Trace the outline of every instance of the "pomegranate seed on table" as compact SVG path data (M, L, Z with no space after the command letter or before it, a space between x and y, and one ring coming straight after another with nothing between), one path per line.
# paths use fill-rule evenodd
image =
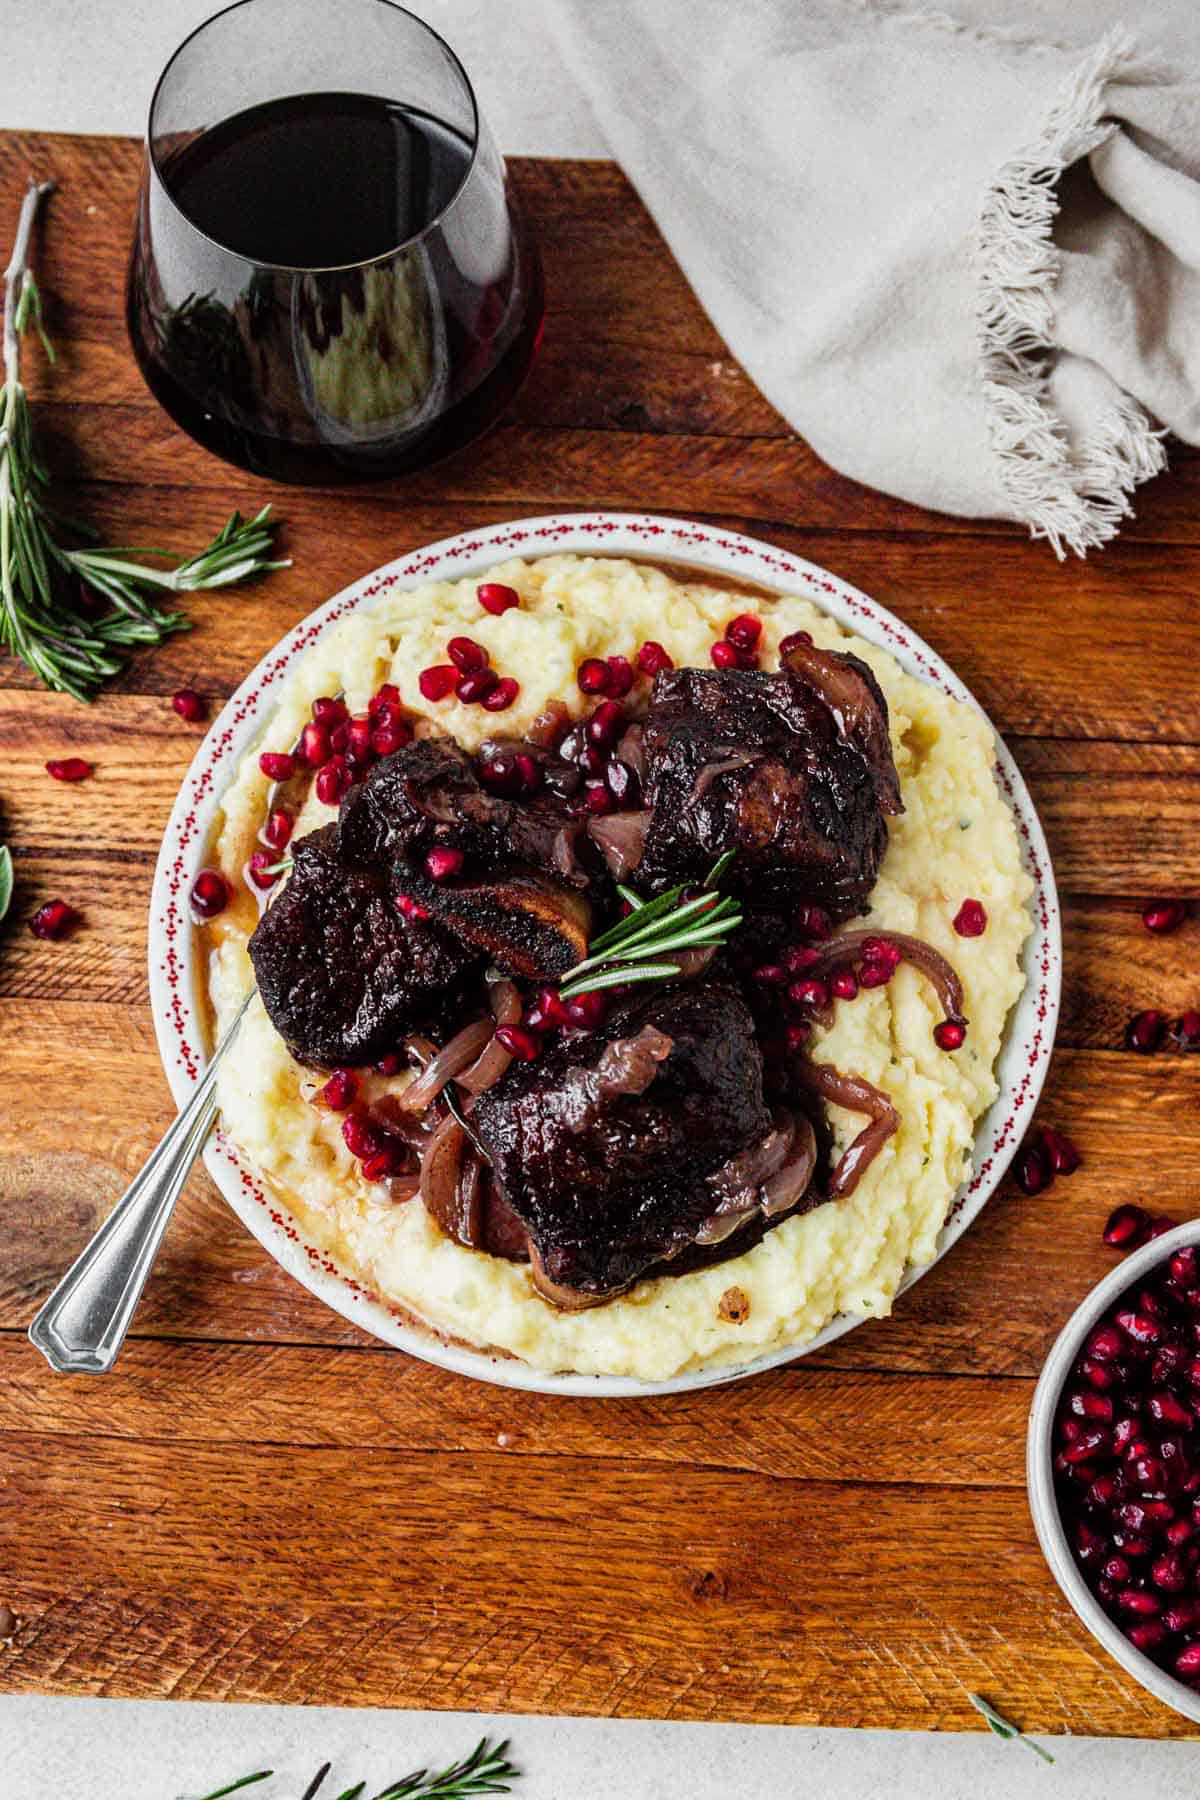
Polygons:
M450 660L462 674L487 668L490 661L489 653L485 647L469 637L459 635L452 638L447 642L446 652Z
M505 584L495 583L485 583L478 586L476 591L478 603L492 616L500 616L508 610L520 606L520 594L513 588Z
M1188 1052L1200 1051L1200 1011L1189 1009L1174 1021L1170 1029L1171 1040L1176 1048Z
M585 728L587 737L592 744L602 748L614 745L621 734L625 722L623 709L616 700L611 699L603 702L590 717Z
M1082 1161L1078 1149L1066 1135L1055 1128L1044 1126L1039 1127L1038 1135L1055 1175L1068 1176L1077 1171Z
M455 692L458 699L464 704L474 704L482 702L494 691L500 679L490 668L480 668L460 675L456 683Z
M1165 1036L1167 1022L1164 1015L1156 1009L1146 1009L1135 1015L1129 1022L1126 1028L1125 1039L1126 1047L1141 1054L1153 1053L1160 1048Z
M68 783L74 783L88 778L92 773L93 765L80 757L69 757L49 760L45 763L45 770L56 780Z
M496 1027L494 1035L497 1042L513 1056L519 1060L530 1062L540 1057L542 1046L536 1034L520 1026L502 1025Z
M285 782L291 779L295 772L295 758L291 753L265 751L259 755L259 765L261 773L273 782Z
M436 882L443 882L453 878L462 872L465 861L464 853L459 849L448 847L435 847L428 851L424 860L424 867L429 878Z
M437 702L446 698L454 689L458 680L459 673L453 664L443 664L428 667L421 671L418 678L418 685L421 695L428 701Z
M966 1027L960 1020L944 1019L933 1029L933 1039L938 1048L945 1052L953 1052L961 1048L966 1038Z
M188 722L198 722L204 720L206 713L206 704L202 697L195 690L188 688L179 690L172 696L171 705L178 716Z
M780 658L784 657L792 650L802 645L813 645L813 638L810 632L803 630L799 630L783 636L778 647Z
M1159 900L1148 903L1142 913L1142 923L1149 932L1156 934L1165 934L1175 931L1186 916L1186 903L1181 900Z
M593 657L585 659L579 666L576 675L577 685L582 692L595 695L606 695L611 692L612 676L607 661Z
M354 1102L357 1096L359 1084L357 1075L349 1068L335 1068L320 1092L320 1098L330 1110L341 1112L347 1110Z
M43 904L29 921L29 931L37 940L56 941L67 935L82 920L82 915L72 906L61 899L53 899Z
M1014 1160L1014 1172L1021 1189L1029 1196L1040 1194L1051 1184L1052 1170L1048 1159L1039 1145L1026 1139Z
M201 920L209 920L224 910L230 900L230 890L222 874L215 869L205 868L198 873L190 892L190 903L193 911Z
M722 638L713 643L710 648L710 660L716 668L723 671L739 667L739 655L735 646Z
M498 679L494 687L483 697L482 706L490 712L498 712L506 710L513 705L520 692L520 685L514 677L503 677Z
M333 752L330 740L330 723L324 720L318 721L314 720L304 725L295 755L300 763L311 770L320 769L328 762Z
M675 668L674 661L662 644L654 640L647 640L641 646L637 654L637 665L641 672L652 677L658 673Z
M969 898L963 901L952 922L953 928L957 934L963 937L978 937L983 935L986 930L988 921L986 911L982 903L977 899Z
M1176 1228L1179 1221L1169 1216L1161 1215L1152 1217L1148 1235L1151 1240L1164 1235Z
M1111 1248L1129 1250L1139 1247L1149 1239L1150 1215L1141 1207L1128 1203L1117 1206L1109 1216L1103 1231L1103 1242Z
M352 772L342 756L334 756L318 770L314 784L315 795L323 804L338 806L352 785Z

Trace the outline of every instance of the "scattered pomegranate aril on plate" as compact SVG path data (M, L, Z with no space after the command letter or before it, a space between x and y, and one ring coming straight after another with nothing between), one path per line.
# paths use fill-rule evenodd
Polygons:
M609 672L609 684L608 693L615 698L622 698L630 692L636 679L635 672L629 660L624 655L614 654L606 659Z
M469 637L460 635L451 638L446 645L446 652L450 660L462 674L480 670L489 666L490 658L489 653L485 647Z
M890 982L895 971L894 965L868 961L861 964L858 974L860 988L867 990L885 986Z
M330 729L337 725L345 722L350 715L346 703L339 698L328 696L320 696L313 701L311 709L313 721L324 725Z
M624 727L625 717L623 709L614 698L603 702L587 721L585 729L588 740L598 748L606 748L615 744Z
M476 592L479 604L492 616L500 616L507 611L520 605L520 594L513 588L505 584L488 582L478 585Z
M367 711L369 717L374 721L389 710L398 712L402 704L400 692L394 683L382 683L368 702Z
M844 1000L853 1000L859 992L859 982L852 968L844 967L831 970L829 981L830 993L834 998Z
M392 1077L399 1073L404 1066L404 1060L398 1052L389 1052L379 1059L374 1065L375 1072L384 1077Z
M673 659L661 643L654 640L647 640L641 646L637 654L637 666L642 673L652 677L658 673L675 668L675 664Z
M171 704L177 715L186 721L194 723L202 721L206 715L206 703L199 693L192 689L186 688L178 691L172 696Z
M565 1002L566 1010L571 1024L582 1029L591 1030L596 1029L603 1021L607 1014L608 1004L603 991L594 991L580 994Z
M354 1102L358 1094L359 1080L353 1070L346 1068L335 1068L320 1092L320 1098L330 1110L339 1112L347 1110Z
M952 922L954 931L961 937L979 937L985 933L988 922L986 910L980 900L969 898L963 901Z
M249 857L246 872L253 885L262 891L273 887L279 878L279 872L274 866L278 860L274 850L256 849Z
M291 753L263 751L259 757L259 767L262 774L269 780L275 782L285 782L291 779L295 772L295 758Z
M498 1025L494 1034L496 1041L513 1056L520 1061L532 1062L540 1056L542 1048L540 1038L533 1032L520 1026L512 1025Z
M1165 1016L1157 1009L1146 1009L1136 1014L1128 1023L1125 1034L1126 1047L1141 1054L1151 1054L1160 1048L1166 1035L1167 1023Z
M735 646L726 640L722 639L713 643L710 648L710 659L713 665L720 670L729 670L739 667L739 654Z
M460 674L453 664L443 664L428 667L422 670L418 677L418 685L421 695L430 702L438 702L449 696L454 690Z
M464 704L477 704L485 701L498 685L499 677L488 667L472 670L459 676L455 688L456 697Z
M493 688L483 697L482 706L490 712L501 712L511 707L519 695L520 689L518 681L512 677L503 677L498 680Z
M582 692L594 695L608 695L611 690L612 675L607 662L599 658L591 657L581 662L576 673L577 685Z
M800 1009L819 1010L828 1006L830 1001L830 989L828 984L820 978L807 977L792 983L787 990L789 1003Z
M223 875L215 869L203 868L196 877L191 888L189 898L192 911L202 921L210 920L225 910L230 898L230 889Z
M304 766L312 770L321 769L334 752L331 742L331 723L323 719L311 721L304 726L295 755L296 759Z
M738 650L744 652L754 652L762 635L762 622L757 616L750 614L740 614L728 622L725 629L725 638Z
M362 1113L350 1112L343 1121L341 1130L344 1143L351 1154L360 1160L379 1154L386 1146L384 1134Z
M92 773L92 764L81 757L68 757L60 759L50 759L45 764L46 771L56 780L68 783L74 783L88 778Z
M1187 908L1185 901L1174 899L1152 901L1146 905L1142 913L1142 922L1147 931L1156 934L1165 934L1175 931L1186 917Z
M57 941L68 935L82 920L82 915L72 906L61 899L56 898L44 903L29 920L29 932L36 938L49 941Z
M399 720L376 725L372 730L370 736L370 749L374 755L381 758L394 754L405 747L412 741L413 733L411 727L405 722Z
M430 879L436 882L443 882L453 878L462 872L465 861L464 853L459 849L448 847L434 847L427 852L424 861L425 870Z
M935 1027L932 1035L935 1043L942 1051L951 1053L960 1049L965 1041L967 1033L965 1024L961 1020L945 1019Z
M334 756L318 770L314 784L314 790L318 799L324 804L338 806L353 783L351 769L341 756Z

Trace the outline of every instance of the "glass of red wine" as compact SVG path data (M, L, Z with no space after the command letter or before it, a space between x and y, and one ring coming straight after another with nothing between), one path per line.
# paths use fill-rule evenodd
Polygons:
M162 407L198 442L231 462L280 480L324 485L389 477L422 467L469 442L492 424L519 388L538 346L544 306L540 264L463 67L438 33L389 0L240 0L195 30L168 62L153 97L127 300L129 334L143 375Z

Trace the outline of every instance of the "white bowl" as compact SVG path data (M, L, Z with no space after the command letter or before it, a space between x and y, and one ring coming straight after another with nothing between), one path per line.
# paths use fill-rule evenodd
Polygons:
M1057 1404L1080 1346L1099 1319L1128 1288L1138 1283L1180 1246L1200 1244L1199 1218L1183 1224L1128 1255L1089 1293L1062 1329L1045 1363L1032 1400L1027 1441L1027 1470L1030 1507L1037 1536L1051 1570L1070 1605L1093 1636L1141 1685L1177 1712L1200 1722L1200 1693L1176 1679L1140 1652L1111 1620L1090 1591L1069 1546L1059 1512L1052 1468L1052 1431Z
M827 571L749 537L666 517L602 512L556 515L468 532L410 554L353 583L298 625L251 673L212 726L191 765L165 832L152 891L149 936L150 996L160 1052L176 1102L184 1104L207 1057L195 998L199 973L186 900L212 830L221 794L272 708L278 685L297 657L338 619L392 587L480 574L505 557L565 551L667 561L757 587L805 595L852 631L888 650L907 671L982 710L946 664L896 617ZM313 1293L350 1321L384 1341L457 1373L531 1391L611 1397L685 1391L738 1379L792 1360L838 1337L862 1319L842 1315L805 1345L780 1349L740 1366L721 1365L650 1384L632 1378L543 1373L505 1356L446 1342L396 1314L307 1239L303 1228L240 1160L234 1147L218 1131L204 1153L209 1171L236 1214L270 1254ZM997 1069L999 1096L979 1124L972 1163L938 1239L935 1262L957 1241L997 1186L1032 1115L1050 1058L1059 1003L1062 956L1057 895L1044 835L1021 776L998 738L996 771L1017 823L1025 865L1034 881L1033 931L1023 951L1027 984L1009 1022ZM902 1292L925 1271L910 1268L901 1284Z

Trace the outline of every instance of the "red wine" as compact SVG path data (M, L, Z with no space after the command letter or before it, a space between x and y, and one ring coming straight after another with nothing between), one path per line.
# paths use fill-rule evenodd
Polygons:
M146 380L164 407L191 435L227 459L279 479L319 482L371 479L422 466L467 442L493 422L521 383L537 346L542 310L540 267L492 156L426 113L362 95L333 93L279 99L237 114L176 149L159 169L170 203L147 185L128 290L130 334ZM470 206L455 206L470 187Z

